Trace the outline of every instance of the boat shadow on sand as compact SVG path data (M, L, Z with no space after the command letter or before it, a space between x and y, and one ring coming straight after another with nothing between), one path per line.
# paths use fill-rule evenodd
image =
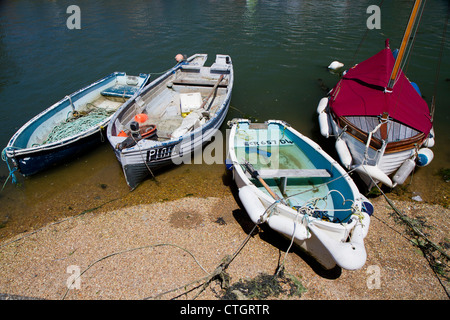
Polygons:
M239 207L232 212L233 217L247 235L253 230L254 224L248 215L239 197L239 191L233 180L231 171L227 170L223 175L222 179L224 184L229 187L234 199ZM279 251L278 265L274 267L274 274L282 262L284 255L290 244L290 240L284 237L277 232L271 229L266 223L259 225L252 236L253 237L258 236L261 240L266 242L278 249ZM298 256L318 275L327 279L338 279L342 273L342 268L336 265L333 269L326 269L314 258L296 245L293 245L289 251L296 254Z

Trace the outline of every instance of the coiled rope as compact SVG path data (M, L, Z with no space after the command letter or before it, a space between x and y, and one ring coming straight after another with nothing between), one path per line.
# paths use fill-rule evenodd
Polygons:
M83 113L78 117L71 116L72 112L70 112L68 117L65 121L58 125L54 127L50 133L47 138L42 144L47 144L59 141L72 136L76 135L85 131L97 125L113 114L116 110L106 110L108 109L94 107L94 108L84 114Z

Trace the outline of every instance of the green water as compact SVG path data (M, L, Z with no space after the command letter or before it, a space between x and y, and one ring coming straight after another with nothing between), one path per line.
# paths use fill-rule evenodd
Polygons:
M291 133L286 133L284 129L273 124L268 126L268 128L256 129L248 128L247 124L240 124L236 130L234 145L237 160L242 164L248 161L263 177L263 170L308 169L331 169L321 167L317 168L308 156L298 145L293 142ZM325 183L328 179L313 176L284 178L267 176L263 178L269 189L281 198L286 199L286 203L290 206L299 208L308 205L314 206L319 211L326 211L332 214L334 207L332 197L328 196L329 188ZM263 192L270 196L269 191L256 178L251 178L252 182Z
M289 138L285 136L283 130L273 129L266 130L250 129L241 129L237 128L235 140L235 150L238 161L249 161L257 170L262 169L314 169L315 166L305 153Z
M236 75L230 110L225 122L235 117L251 117L260 120L281 119L320 144L334 157L332 143L322 138L319 133L316 111L317 103L339 79L325 68L332 60L340 60L347 68L383 49L385 39L389 37L392 48L398 47L412 6L412 0L383 1L381 8L381 29L368 30L366 24L369 15L365 11L374 1L267 1L188 1L88 0L75 1L80 9L81 29L68 30L66 22L70 15L65 11L74 1L17 0L0 2L0 128L0 145L4 146L17 129L34 116L63 97L114 71L124 71L129 74L154 73L153 77L174 65L176 54L209 53L209 64L216 53L230 54ZM106 144L98 149L69 163L30 178L19 178L20 187L8 184L0 194L0 225L7 225L0 232L15 224L19 228L66 216L120 197L141 197L143 202L170 198L174 194L216 195L230 188L223 183L224 165L219 164L207 167L199 165L187 165L159 174L159 186L147 181L130 196L120 167L110 147ZM420 187L433 192L440 177L433 175L441 168L450 168L450 139L448 131L450 91L449 42L445 43L438 82L436 78L443 27L448 7L447 0L428 0L405 74L418 84L428 104L436 94L435 128L436 136L435 157L431 165L415 172L415 180L425 177ZM4 164L0 167L0 176L5 179L9 171ZM206 183L209 187L208 191L202 189Z

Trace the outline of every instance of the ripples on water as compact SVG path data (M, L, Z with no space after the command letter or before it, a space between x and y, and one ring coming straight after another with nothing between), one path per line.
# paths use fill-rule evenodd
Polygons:
M234 63L236 80L228 119L244 115L254 117L262 121L272 118L286 120L306 135L318 140L316 111L317 101L339 80L325 69L332 60L341 60L348 67L374 54L383 48L385 38L390 38L392 47L399 45L413 1L384 1L382 8L382 30L366 31L367 9L374 1L267 1L181 1L115 1L76 1L81 10L81 30L68 30L66 26L67 8L72 1L17 0L0 2L0 126L2 130L0 143L3 147L15 131L24 123L41 111L66 95L114 71L125 71L130 74L165 71L174 64L174 56L180 52L189 55L199 52L208 53L213 60L215 53L230 54ZM83 163L70 164L26 180L20 191L9 184L1 196L1 206L12 209L18 192L22 192L29 211L35 202L52 194L60 195L64 180L91 181L94 186L107 177L115 177L118 192L126 192L121 171L111 150L106 146L82 158ZM430 103L433 91L441 34L448 1L428 1L407 74L419 84L426 99ZM449 60L444 58L442 62L436 116L437 149L435 148L435 162L448 167L450 139L447 132L449 91ZM96 177L91 177L93 168L103 172ZM7 175L6 166L1 165L0 175ZM448 41L443 55L448 57ZM359 52L355 52L364 37Z

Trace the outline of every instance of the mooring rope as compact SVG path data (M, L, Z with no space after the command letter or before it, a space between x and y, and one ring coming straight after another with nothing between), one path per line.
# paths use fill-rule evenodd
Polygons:
M371 176L366 172L372 182L377 188L394 211L400 219L403 222L411 229L416 236L425 240L432 248L436 250L448 261L450 261L450 256L445 252L443 248L436 244L432 241L420 230L413 225L408 219L405 214L404 214L399 210L382 190L375 182ZM433 271L448 297L450 298L450 294L447 289L445 285L443 285L441 280L432 266L430 261L424 251L424 256ZM423 250L427 249L417 241L417 243L413 242L410 238L409 241Z
M11 148L9 147L7 147L2 150L1 157L2 160L5 161L8 168L9 173L7 178L6 178L2 188L1 191L3 191L9 179L11 178L12 183L15 184L17 183L17 179L14 173L18 170L15 167L11 169L10 165L8 161L8 156L7 158L6 152L7 148Z
M435 249L441 253L446 259L450 261L450 256L445 252L443 248L435 244L435 243L428 239L428 238L423 232L418 229L413 225L411 223L406 217L393 203L377 184L375 182L371 176L366 172L367 176L371 179L373 183L378 189L388 203L397 215L399 216L401 220L407 224L416 235L422 238L428 243Z
M184 251L189 254L205 273L208 273L204 268L198 261L194 255L188 250L182 247L175 244L167 243L159 243L155 244L143 246L127 249L109 254L93 262L80 273L72 282L68 287L62 297L63 301L67 295L67 294L71 287L75 282L78 279L87 271L93 266L99 262L114 256L138 250L149 248L154 248L162 246L170 246L178 248Z

